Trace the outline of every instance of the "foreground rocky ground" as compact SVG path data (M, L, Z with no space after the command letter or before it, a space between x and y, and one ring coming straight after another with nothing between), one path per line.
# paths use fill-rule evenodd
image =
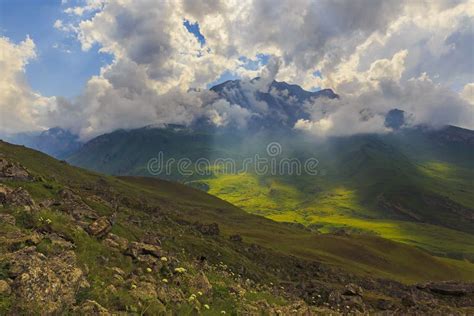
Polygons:
M119 194L111 183L112 179L96 176L95 182L79 185L75 182L64 183L53 176L34 174L22 165L0 153L0 315L40 314L45 315L71 314L102 315L218 314L267 315L328 315L389 314L465 315L474 314L474 284L458 282L430 282L408 285L393 281L348 273L336 267L279 253L247 241L239 235L224 236L218 224L182 219L172 205L128 198Z

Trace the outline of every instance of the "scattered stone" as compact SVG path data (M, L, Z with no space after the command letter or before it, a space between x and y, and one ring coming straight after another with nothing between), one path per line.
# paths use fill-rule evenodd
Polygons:
M43 187L49 190L52 190L53 188L53 186L51 184L45 183L44 182Z
M12 190L9 188L1 184L0 185L0 204L6 204L7 200L7 196L11 193Z
M66 251L56 256L47 257L40 253L33 246L25 248L13 253L9 261L9 275L14 276L14 281L12 285L12 291L15 295L15 301L16 307L22 310L34 310L41 314L58 314L65 308L74 304L77 289L84 285L84 276L82 270L78 268L76 261L76 257L73 251Z
M117 292L117 290L115 286L111 284L109 285L108 285L106 289L108 292L113 294Z
M184 296L183 292L179 289L172 287L158 287L157 292L157 296L159 300L166 304L172 304L180 302L184 300Z
M243 297L245 295L246 291L245 289L238 284L237 285L229 287L229 292L234 294L240 297Z
M350 235L349 234L346 229L341 228L339 229L338 229L334 231L333 232L334 235L338 236L342 236L346 237Z
M161 246L161 241L158 236L152 235L147 234L143 239L142 241L149 244L152 244L156 245Z
M403 296L401 302L404 306L410 307L415 306L418 304L418 301L415 296L411 293Z
M34 201L26 190L20 187L13 189L10 188L1 184L0 185L0 203L7 206L23 206L27 210L36 210L37 208Z
M59 249L63 251L66 250L71 250L75 249L75 245L71 242L66 240L60 236L55 233L51 233L53 234L49 234L46 238L48 238L51 242L52 246L57 249Z
M444 282L433 282L417 285L417 288L429 291L433 293L450 296L464 296L471 293L474 293L474 283L469 284L465 283L450 281Z
M16 251L23 248L30 246L36 245L40 243L42 239L42 235L35 232L31 233L27 233L16 230L14 231L10 231L0 232L0 239L2 243L8 250L12 251Z
M3 280L0 280L0 295L2 295L7 296L11 294L11 288L7 281Z
M123 275L124 277L126 273L121 269L117 267L112 267L111 270L113 271L117 274L123 277Z
M68 189L63 189L58 192L61 199L55 203L59 205L61 210L66 212L70 214L77 220L82 220L87 219L96 220L99 218L98 214L85 203L79 195L75 194L72 190Z
M363 292L362 288L355 284L351 283L346 285L343 293L342 294L342 295L353 296L362 296Z
M160 258L162 254L161 249L159 246L140 242L131 242L128 248L125 252L125 254L130 256L135 259L138 259L140 255L149 255L159 259Z
M352 284L347 284L342 294L340 290L335 290L330 293L328 297L328 301L332 307L336 307L343 306L347 306L351 309L355 309L362 313L365 309L365 306L361 296L359 295L362 293L362 289L356 285Z
M10 162L4 158L0 158L0 180L12 180L29 181L33 180L33 178L27 170L22 166L18 163L14 163Z
M242 237L240 235L236 234L235 235L231 235L229 238L231 241L236 242L242 242Z
M379 299L377 302L377 308L379 308L381 310L390 310L394 308L394 304L391 301L383 299Z
M108 218L104 216L98 219L90 224L87 228L87 232L91 235L98 238L102 238L106 236L110 231L112 229L112 225Z
M51 199L45 199L47 200L42 200L44 201L39 202L39 206L42 208L48 208L52 206L53 204L54 206L55 201Z
M117 274L114 274L113 278L114 276L114 280L115 279L121 283L125 282L124 281L124 279L121 275Z
M212 290L212 286L205 274L202 272L197 275L196 276L191 282L192 287L193 287L197 290L202 292L203 294L207 294Z
M90 315L107 316L112 315L108 310L95 301L91 300L86 300L78 309L77 311L84 315Z
M105 239L104 238L103 243L109 247L118 249L122 252L126 251L128 247L129 243L127 239L123 238L112 233L109 233Z
M136 285L137 286L132 288L131 293L135 298L140 299L146 300L150 300L157 297L157 293L156 288L154 284L149 282L141 282Z
M0 213L0 223L4 223L15 226L16 222L15 217L9 214L6 214Z
M213 236L219 235L220 232L219 227L217 223L205 224L199 223L195 223L194 226L196 229L204 235Z

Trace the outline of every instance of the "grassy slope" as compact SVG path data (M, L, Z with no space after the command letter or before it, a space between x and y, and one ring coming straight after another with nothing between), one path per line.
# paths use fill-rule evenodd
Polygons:
M474 202L472 198L474 193L473 172L469 165L462 164L470 159L448 162L442 157L450 156L453 152L441 154L433 151L439 148L423 148L424 158L416 150L390 146L396 141L388 139L381 143L377 138L372 140L360 137L334 145L329 149L322 150L321 167L328 169L325 176L274 177L266 176L257 176L251 173L232 175L220 175L204 180L209 188L208 192L241 207L250 212L265 216L278 221L293 222L316 226L323 232L343 228L349 231L357 231L374 234L422 248L441 256L474 259L474 235L472 234L473 222L446 211L439 204L439 200L446 198L463 207L474 210ZM399 204L411 214L415 214L420 220L407 217L404 213L390 211L382 208L376 203L381 195L395 205ZM427 196L435 201L431 206L422 197ZM417 140L421 147L426 144L421 140ZM411 153L413 156L404 156L402 152ZM428 160L427 157L441 159L445 160Z
M62 185L87 187L96 183L99 178L105 179L122 197L137 201L145 201L149 204L174 210L180 218L192 221L217 222L225 235L238 233L248 242L252 242L275 250L284 255L290 255L312 260L321 261L355 273L390 278L406 282L416 282L424 280L457 279L474 279L474 265L464 262L433 257L426 253L409 246L372 236L354 235L349 237L327 234L317 235L300 228L278 223L261 217L249 214L232 205L217 198L181 184L147 178L116 178L103 176L67 165L42 154L19 146L14 146L1 142L0 151L9 159L20 162L36 175L40 175L56 187ZM28 188L36 198L48 197L51 193L40 184L32 182ZM188 235L181 238L192 245L191 249L207 247L200 240ZM224 245L218 245L224 253L229 252Z
M374 234L422 248L437 255L474 260L474 222L461 218L440 205L445 198L467 209L474 210L473 155L462 145L438 143L424 134L414 131L380 137L367 135L336 140L328 144L316 144L307 139L270 135L263 135L242 140L222 136L156 129L141 129L128 132L117 132L101 137L69 160L73 163L92 169L114 174L133 175L146 175L146 161L157 155L158 151L163 150L167 158L188 156L193 160L201 157L234 157L238 160L266 149L267 142L277 140L282 144L285 154L294 151L296 157L315 156L319 159L321 168L327 171L325 176L310 177L258 177L250 173L237 175L220 175L204 178L179 179L202 188L209 188L209 192L242 208L248 212L269 217L279 221L296 222L308 225L317 225L322 232L342 228ZM384 208L377 204L381 196L390 203L392 207ZM393 205L401 206L402 212L393 211ZM427 203L425 196L432 204Z
M305 225L313 225L323 232L328 232L342 228L348 231L370 233L425 249L438 255L458 258L463 256L474 257L474 235L434 225L387 218L382 218L374 211L370 211L359 203L357 198L356 191L341 186L337 186L320 191L317 195L301 193L292 186L276 179L269 181L260 181L255 175L244 174L242 175L224 175L205 181L210 188L209 193L235 204L250 212L265 216L277 221L301 223Z

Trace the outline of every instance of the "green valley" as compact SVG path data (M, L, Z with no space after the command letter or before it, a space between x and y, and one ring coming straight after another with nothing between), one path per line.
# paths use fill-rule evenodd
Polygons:
M347 311L377 311L382 301L399 310L411 310L404 299L408 292L418 294L416 309L428 311L434 309L452 310L450 300L439 296L437 306L422 299L432 290L446 285L435 281L456 280L473 280L474 264L463 261L436 257L413 247L368 234L317 233L300 225L277 222L247 213L233 205L201 191L181 184L152 178L105 176L77 168L29 149L0 142L0 199L1 203L0 260L0 311L22 312L36 310L48 313L65 312L69 314L119 312L153 315L174 311L180 314L202 313L212 315L224 310L234 314L251 311L325 313L338 312L340 304L348 305ZM352 206L350 191L334 190L339 205ZM263 195L256 199L267 211L279 204L279 200L269 201L266 192L259 192ZM296 191L277 185L276 189L284 192L286 202L291 201ZM242 177L237 183L255 185L250 177ZM450 285L471 293L464 285L451 281ZM51 281L43 283L41 275L47 276ZM431 285L413 285L429 281Z
M258 174L254 171L227 173L211 167L211 175L199 175L183 176L174 169L170 174L157 176L180 181L206 191L240 207L248 212L278 221L302 224L315 231L324 232L344 231L348 233L376 235L420 248L439 256L472 261L474 257L474 200L473 167L474 155L471 146L472 132L454 127L436 130L413 129L385 135L363 135L319 141L294 132L273 134L262 132L251 137L208 131L200 131L171 127L166 129L147 128L104 135L88 143L84 148L69 159L73 164L113 174L151 176L146 167L147 161L161 151L168 158L188 157L192 163L202 157L211 161L217 158L231 158L239 167L246 157L252 157L257 153L265 157L267 144L277 139L283 150L278 158L295 157L303 160L309 157L316 157L319 162L317 175L282 175Z

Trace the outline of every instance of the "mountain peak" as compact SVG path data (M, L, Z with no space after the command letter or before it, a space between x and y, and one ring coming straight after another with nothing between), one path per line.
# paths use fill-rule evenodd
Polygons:
M224 99L230 103L235 104L243 108L247 109L254 114L250 120L249 126L258 128L273 127L277 126L281 128L292 128L297 121L301 119L309 119L309 115L306 110L304 105L318 98L323 97L331 99L338 98L338 95L330 89L325 89L317 91L308 91L296 84L291 84L274 80L269 85L262 90L258 82L263 79L256 77L249 81L240 80L240 79L227 81L212 87L210 90L218 94L220 98Z
M271 90L273 88L279 91L287 90L289 94L298 95L303 95L306 97L318 97L322 96L327 97L331 99L340 97L332 90L328 88L315 91L309 91L304 89L300 86L296 84L291 84L284 81L278 81L274 80L270 83L268 94ZM224 89L232 89L240 87L243 80L239 79L233 80L228 80L222 83L215 85L209 89L213 91L219 93ZM262 77L255 77L248 82L253 83L260 81Z

